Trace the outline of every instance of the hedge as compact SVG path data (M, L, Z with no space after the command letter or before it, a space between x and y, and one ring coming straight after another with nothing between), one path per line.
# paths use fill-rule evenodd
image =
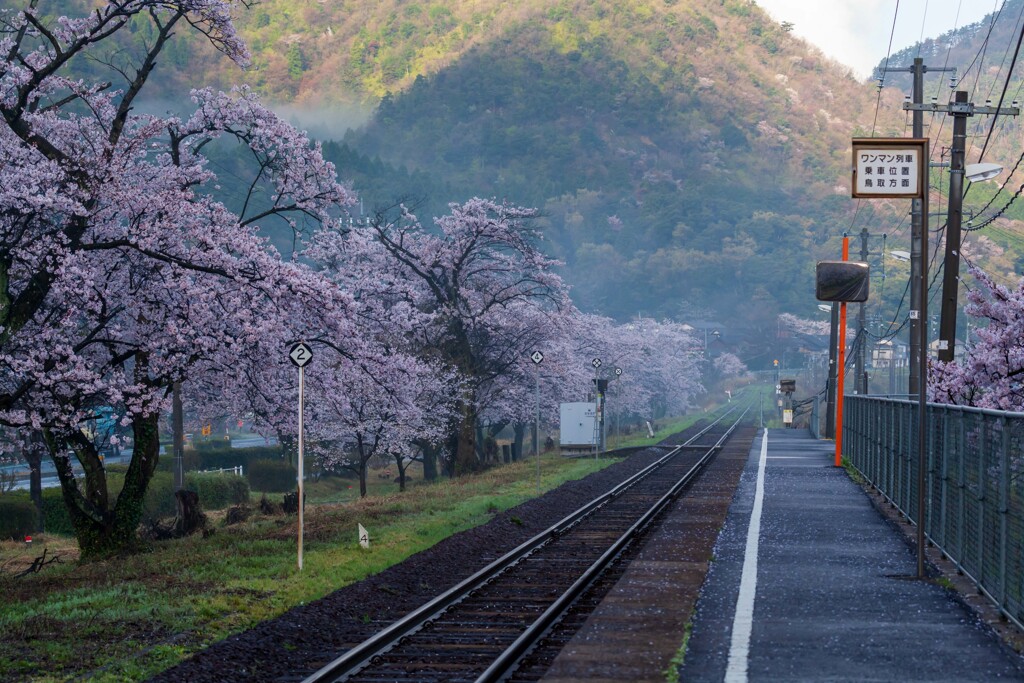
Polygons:
M73 536L74 531L68 511L64 501L62 491L60 487L42 489L44 527L45 533L52 533Z
M205 510L223 509L250 500L249 484L244 477L227 473L215 474L186 473L186 488L198 492L201 507ZM177 512L174 491L173 475L168 472L156 472L151 480L144 499L143 510L143 520L174 516ZM43 504L44 528L46 532L74 536L74 530L59 487L43 489ZM111 491L119 491L124 481L124 466L108 466L107 471L108 485ZM28 501L27 494L23 496L3 496L14 500ZM7 516L0 507L0 522Z
M23 498L6 495L0 498L0 539L7 539L22 540L25 536L34 533L36 526L36 512L35 507L30 501Z
M206 470L229 469L240 466L247 470L251 461L259 459L282 459L280 446L261 446L241 448L232 448L217 444L217 447L209 447L198 450L187 448L184 453L184 463L186 471L195 470ZM158 471L173 472L173 457L169 448L165 448L158 463Z
M226 473L208 473L185 472L185 488L194 491L198 494L201 508L205 510L223 509L250 500L249 484L243 476ZM166 472L156 472L152 479L146 493L143 509L143 519L151 519L174 516L177 512L174 490L173 474Z
M242 503L247 503L250 499L250 491L249 482L242 476L226 473L186 473L186 488L198 492L201 507L206 510L215 510L224 509Z
M256 491L267 492L285 492L295 490L297 486L297 470L282 459L266 460L255 460L249 464L248 477L251 488Z

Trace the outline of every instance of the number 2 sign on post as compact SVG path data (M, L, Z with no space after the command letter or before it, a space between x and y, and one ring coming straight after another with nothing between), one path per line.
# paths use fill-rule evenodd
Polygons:
M298 507L298 554L297 558L298 568L301 572L303 565L303 545L304 511L303 421L304 368L312 359L312 352L308 345L303 342L298 342L291 347L288 354L291 362L299 368L299 401L298 424L298 456L297 479Z

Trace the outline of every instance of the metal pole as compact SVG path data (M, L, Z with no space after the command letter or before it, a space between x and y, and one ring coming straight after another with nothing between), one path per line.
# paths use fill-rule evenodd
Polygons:
M601 444L602 450L607 450L607 421L606 417L607 411L607 393L602 394L602 404L601 427Z
M172 428L174 471L174 488L175 492L183 490L185 486L184 479L183 449L184 445L183 418L183 411L180 382L174 382L172 386Z
M298 494L298 570L303 570L303 542L304 520L304 467L303 463L304 455L303 428L304 371L302 366L299 366L299 399L298 434L298 466L297 470Z
M837 374L837 388L835 450L834 465L840 468L842 453L843 407L845 371L846 313L847 302L840 302L840 308ZM847 261L849 257L849 238L844 235L842 245L842 260Z
M857 338L859 343L857 351L857 361L856 392L861 395L868 395L868 378L866 362L867 339L866 332L866 304L862 301L859 305L858 318L858 329ZM861 250L860 255L862 263L868 261L868 240L869 234L866 227L861 230Z
M594 396L595 400L594 404L595 408L595 414L594 453L595 462L598 458L600 437L600 397L598 389L598 369L595 364L594 388L595 392Z
M920 278L918 282L918 289L921 294L918 331L919 335L917 364L919 377L918 394L918 425L917 528L917 577L921 579L925 578L924 556L925 550L925 470L927 461L926 446L927 425L928 421L926 393L927 385L927 285L928 263L923 258L920 264ZM926 182L921 203L923 212L926 216L929 204L928 187ZM923 230L921 238L922 250L926 255L928 246L927 230ZM929 157L929 146L926 142L924 146L924 157L926 161Z
M911 275L912 281L910 301L910 311L922 311L922 300L927 298L927 293L921 290L923 264L926 254L923 246L925 241L927 216L924 199L913 199L912 204ZM924 341L926 346L927 319L922 313L920 318L916 319L912 316L910 322L910 354L911 362L908 383L908 393L912 396L918 393L920 384L920 364L915 360L921 355L918 346ZM923 78L924 70L923 59L919 57L914 59L911 69L913 76L913 104L918 105L923 103ZM915 109L912 115L913 138L918 139L923 138L923 111ZM927 162L929 157L925 157L925 198L928 191Z
M533 439L533 448L535 457L539 455L539 366L535 366L535 421Z
M944 262L938 356L938 360L949 363L954 357L958 291L958 280L960 256L965 149L968 93L963 91L955 92L953 132L950 167L950 180Z
M541 473L539 453L539 365L535 365L535 420L534 443L534 451L537 473L537 493L539 496L541 489Z
M831 439L835 437L835 418L837 367L837 354L839 319L839 304L834 301L831 305L831 313L829 357L826 403L826 438Z

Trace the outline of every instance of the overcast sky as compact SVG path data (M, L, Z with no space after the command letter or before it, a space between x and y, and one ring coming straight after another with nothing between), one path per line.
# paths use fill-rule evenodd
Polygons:
M825 54L850 67L859 79L871 78L873 68L886 56L895 15L896 21L892 44L892 53L917 43L920 37L929 38L980 20L998 9L1003 0L895 0L755 0L778 21L788 21L794 24L793 32L821 49Z

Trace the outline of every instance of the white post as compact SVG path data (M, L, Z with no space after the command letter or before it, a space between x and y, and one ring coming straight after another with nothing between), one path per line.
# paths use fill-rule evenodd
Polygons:
M299 366L299 406L298 429L298 465L297 469L298 507L298 570L303 570L303 541L304 519L304 474L303 459L304 455L303 448L303 407L304 373L303 367Z
M537 494L540 495L541 487L541 471L539 455L539 443L540 439L539 426L539 364L535 364L535 423L534 446L534 452L537 470Z

